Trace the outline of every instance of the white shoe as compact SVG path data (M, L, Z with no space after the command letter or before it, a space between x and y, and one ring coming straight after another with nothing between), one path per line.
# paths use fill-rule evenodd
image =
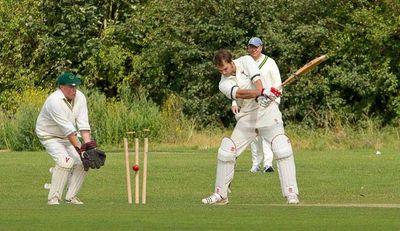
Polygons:
M260 170L259 166L255 165L256 166L252 166L252 167L249 171L249 172L254 173L258 172Z
M293 193L289 193L291 194L288 194L287 199L287 203L290 204L298 204L299 202L299 200L297 194Z
M64 200L67 202L65 203L79 205L85 204L83 202L79 200L79 198L75 196L76 197L70 198L72 199L68 199Z
M45 183L44 185L44 189L49 190L51 186L51 183Z
M220 205L224 205L229 203L228 198L224 199L218 194L215 193L210 196L202 199L202 203L205 204L211 204Z
M58 197L55 196L53 197L49 200L48 201L48 205L59 205L60 204L59 201Z

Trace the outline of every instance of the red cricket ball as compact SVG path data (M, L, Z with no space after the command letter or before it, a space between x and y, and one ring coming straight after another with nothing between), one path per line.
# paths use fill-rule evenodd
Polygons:
M135 165L131 168L136 172L139 170L139 165Z

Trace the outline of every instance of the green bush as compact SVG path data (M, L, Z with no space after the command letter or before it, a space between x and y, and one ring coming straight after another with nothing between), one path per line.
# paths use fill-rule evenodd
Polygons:
M178 0L172 1L157 0L139 1L134 0L105 2L97 0L57 1L9 0L0 2L0 103L2 108L15 113L18 101L12 99L15 94L33 86L51 88L57 75L64 70L72 70L84 76L86 86L98 89L109 99L120 99L121 87L126 84L133 89L145 89L149 98L161 108L172 93L181 99L183 115L195 119L200 125L217 124L222 121L234 122L228 107L229 102L218 91L219 75L210 61L216 49L225 48L232 50L236 57L246 53L244 47L250 37L259 36L264 40L267 54L276 60L284 79L312 58L327 53L331 58L315 70L300 78L293 84L285 88L282 109L286 121L305 124L313 127L333 126L326 120L333 110L340 120L347 121L355 125L366 118L374 118L384 125L396 124L400 116L399 77L400 23L398 2L391 0L374 1L358 0L347 1L327 0L302 0L298 1L276 0L251 1L237 0L211 1L207 0L189 1Z
M162 136L164 120L160 113L158 106L145 98L138 94L122 93L125 98L106 100L105 94L102 94L97 91L88 92L88 96L89 118L91 122L93 136L100 143L111 145L121 143L123 138L127 136L125 132L135 131L139 137L144 129L150 129L150 136L154 139L160 140Z
M14 150L18 151L27 150L37 150L41 148L41 145L35 134L35 129L36 119L40 111L42 103L43 103L48 92L44 90L38 89L31 89L31 88L19 94L15 94L14 97L19 103L19 106L16 110L15 114L8 113L8 116L5 116L3 112L2 116L4 120L1 128L3 136L3 144L5 148Z
M6 134L6 127L5 127L8 122L8 119L4 112L0 110L0 149L5 149L10 145L7 145Z

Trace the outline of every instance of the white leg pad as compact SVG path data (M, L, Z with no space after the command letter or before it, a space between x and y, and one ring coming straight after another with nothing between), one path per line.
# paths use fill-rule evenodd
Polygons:
M68 178L68 174L70 173L70 169L66 168L63 168L57 165L56 165L53 170L51 183L48 196L48 200L53 199L51 198L56 197L60 200L62 197L63 192Z
M218 160L216 177L215 192L225 199L228 195L228 189L229 185L233 179L234 174L234 170L236 159L236 147L233 141L229 138L225 137L222 141L220 147L218 151Z
M292 147L290 141L290 139L284 134L279 134L274 137L271 142L271 147L272 151L275 155L276 159L280 159L288 157L293 155Z
M68 188L65 199L68 200L70 200L78 194L81 187L83 183L85 177L87 173L88 172L84 171L83 165L76 165L71 174L70 179L68 183Z
M280 134L273 138L271 145L273 153L274 153L277 160L277 163L282 192L282 193L285 198L288 194L293 193L299 194L297 185L296 174L295 164L294 160L293 153L289 138L285 134Z
M282 194L285 198L289 193L294 193L298 195L299 194L296 177L296 172L293 154L292 156L282 159L277 160L277 165L281 184Z

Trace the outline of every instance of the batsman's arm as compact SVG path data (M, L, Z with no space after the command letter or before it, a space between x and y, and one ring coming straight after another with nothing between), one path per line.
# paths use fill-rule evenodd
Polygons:
M259 76L260 76L260 74L256 74L253 83L255 85L256 89L238 89L236 92L236 98L243 99L252 99L256 98L261 95L261 94L263 90L263 85L261 80Z
M259 93L261 93L264 87L263 86L261 79L259 79L255 81L254 84L255 85L257 90L258 90Z
M252 99L256 98L260 95L260 91L256 89L238 89L236 92L236 98L243 99Z
M239 111L239 107L236 100L232 100L231 109L231 110L233 114L237 114Z

